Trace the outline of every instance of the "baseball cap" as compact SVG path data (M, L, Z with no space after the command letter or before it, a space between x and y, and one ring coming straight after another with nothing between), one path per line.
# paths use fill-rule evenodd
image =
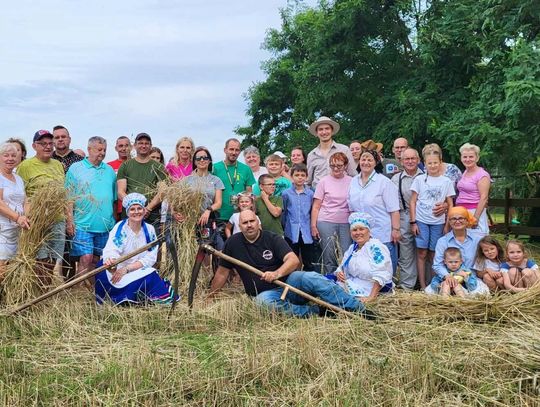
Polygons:
M53 138L53 135L47 130L39 130L34 134L33 141L34 142L38 141L45 137L48 137Z
M137 135L135 138L135 142L139 141L141 139L146 138L151 143L152 141L150 136L146 133L143 132L138 134Z

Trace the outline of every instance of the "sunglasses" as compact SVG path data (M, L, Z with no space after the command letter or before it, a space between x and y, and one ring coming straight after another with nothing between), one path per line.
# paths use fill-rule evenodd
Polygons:
M210 161L210 157L206 156L202 156L198 157L195 157L195 161Z

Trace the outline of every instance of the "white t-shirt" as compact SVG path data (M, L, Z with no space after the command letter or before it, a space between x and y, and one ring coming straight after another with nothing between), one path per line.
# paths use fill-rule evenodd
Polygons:
M422 175L415 178L411 186L411 190L416 192L418 195L416 207L416 220L426 224L432 225L443 224L445 223L445 215L437 216L432 215L435 204L444 202L447 197L454 196L455 192L453 183L447 176L441 176L435 177L426 175Z
M494 261L489 259L485 259L484 263L478 261L474 263L473 269L479 271L483 271L487 269L489 269L495 271L499 271L500 269L500 263L498 263Z
M239 217L240 213L239 212L235 212L230 218L228 222L232 224L233 226L233 230L231 234L235 234L241 232L240 228L239 227ZM260 220L258 216L257 217L257 218L260 224Z
M25 194L24 183L21 177L16 174L12 174L15 178L15 183L4 176L0 174L0 188L3 194L3 200L9 208L20 214L24 214L24 206ZM17 223L2 215L0 215L0 227L7 229L18 227Z

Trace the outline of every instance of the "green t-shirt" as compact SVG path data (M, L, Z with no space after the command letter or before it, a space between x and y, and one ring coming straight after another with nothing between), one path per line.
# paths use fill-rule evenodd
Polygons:
M165 168L161 163L151 160L145 163L141 163L134 159L130 159L121 164L117 174L117 180L125 179L127 183L126 192L127 194L135 192L143 194L147 198L148 204L153 198L157 191L157 186L158 182L166 179L167 175ZM159 217L160 205L158 205L152 212L148 219L150 223Z
M215 164L213 167L212 173L221 179L225 187L223 191L222 204L220 211L219 219L228 221L231 216L234 212L234 207L231 203L231 197L246 190L246 188L251 187L255 182L255 180L251 169L245 164L238 162L232 166L226 166L224 162L222 161Z
M256 199L256 212L260 219L262 228L264 230L271 231L281 236L285 235L281 222L281 216L275 218L269 211L263 200L260 197ZM273 195L269 197L270 202L275 206L283 208L283 202L281 197L275 196Z

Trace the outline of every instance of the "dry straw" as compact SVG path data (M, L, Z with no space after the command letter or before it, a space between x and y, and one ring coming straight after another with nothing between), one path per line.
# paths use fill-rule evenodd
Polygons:
M31 226L29 230L22 230L20 235L17 253L15 257L11 259L6 268L6 275L3 283L1 299L2 303L8 305L13 305L21 303L40 294L44 290L48 288L43 281L38 278L36 272L36 256L39 248L48 237L53 224L59 221L64 215L67 203L66 192L62 184L57 182L50 182L37 189L30 201L29 221ZM56 284L59 282L52 279L51 284Z
M180 278L179 293L186 294L192 268L198 247L196 231L201 212L204 197L203 192L204 187L203 183L190 185L185 180L181 180L170 184L164 183L159 184L159 192L167 203L171 214L181 214L184 220L177 222L172 216L172 220L166 225L169 229L174 242L177 248L178 256L178 261L180 268ZM174 269L172 261L165 261L162 266L162 275L172 281L174 274ZM207 273L202 278L207 280L212 276Z

